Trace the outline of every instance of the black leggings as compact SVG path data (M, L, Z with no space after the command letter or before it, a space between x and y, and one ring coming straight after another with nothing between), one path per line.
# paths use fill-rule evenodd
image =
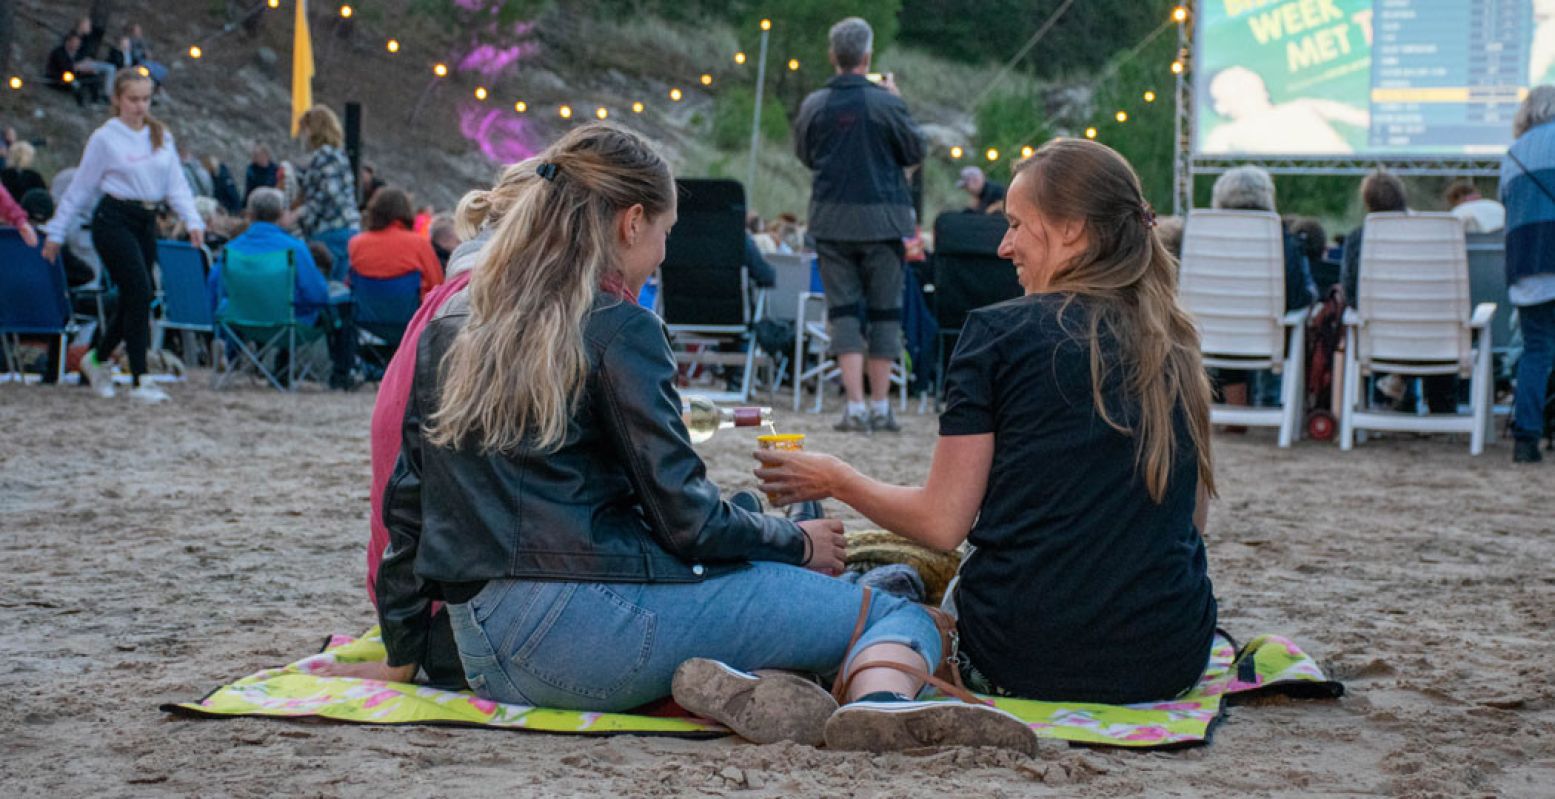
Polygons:
M119 200L110 196L103 198L92 218L92 241L119 293L117 305L97 346L96 353L99 361L106 361L121 341L126 345L131 374L136 385L147 371L147 354L150 338L150 308L154 290L152 270L156 252L156 213L138 204Z

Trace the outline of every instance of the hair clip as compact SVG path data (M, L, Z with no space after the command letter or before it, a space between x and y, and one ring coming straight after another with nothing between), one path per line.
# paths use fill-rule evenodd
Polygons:
M556 164L548 162L542 162L537 166L536 171L539 176L547 181L554 182L558 169Z
M1153 228L1157 226L1157 217L1155 211L1147 204L1141 205L1141 220L1146 228Z

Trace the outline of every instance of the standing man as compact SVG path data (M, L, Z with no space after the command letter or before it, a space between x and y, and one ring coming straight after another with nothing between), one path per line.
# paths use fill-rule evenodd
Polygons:
M837 75L802 102L795 126L796 153L801 161L814 172L809 217L827 302L832 348L838 359L847 399L846 411L835 429L854 432L899 431L889 403L890 368L902 350L901 333L904 239L914 233L914 214L904 170L920 163L924 153L920 134L889 74L877 85L868 79L874 33L865 20L851 16L835 24L829 32L829 56ZM870 402L865 401L864 384L866 352Z
M980 214L999 214L1003 212L1007 188L1002 184L989 180L981 169L975 166L967 166L961 170L956 186L966 192L970 198L969 211Z

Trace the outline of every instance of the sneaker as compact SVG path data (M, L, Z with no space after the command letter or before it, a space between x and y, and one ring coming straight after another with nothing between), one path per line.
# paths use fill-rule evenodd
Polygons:
M693 714L720 722L745 739L760 744L788 741L814 746L822 744L828 720L837 713L837 703L826 690L796 674L771 671L753 674L737 670L715 660L695 658L682 663L676 670L672 684L672 696L679 705Z
M865 415L861 414L849 414L845 413L842 419L834 425L833 429L839 432L856 432L867 433L871 430L869 418Z
M81 359L79 370L81 374L93 391L103 398L113 398L116 393L113 380L113 374L110 367L99 362L94 351L88 351Z
M885 414L871 413L869 420L869 427L872 432L886 432L895 433L900 432L901 428L899 424L895 419L893 410L888 409Z
M1539 441L1535 439L1516 439L1514 443L1513 463L1538 463L1542 461L1542 454L1539 448Z
M169 400L170 396L166 391L156 384L151 382L145 382L129 390L129 394L131 398L144 404L158 404Z
M829 749L878 752L899 751L931 747L984 746L1004 748L1035 756L1038 751L1038 738L1024 721L992 706L951 701L858 701L843 706L828 719L824 728L825 743Z
M788 519L796 523L805 521L826 518L822 504L819 500L809 500L788 505L785 510Z
M763 504L760 495L751 489L743 489L730 496L728 500L731 505L754 514L763 514Z

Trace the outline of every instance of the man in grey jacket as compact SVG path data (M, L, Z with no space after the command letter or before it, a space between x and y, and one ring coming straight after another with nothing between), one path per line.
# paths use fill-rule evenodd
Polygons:
M904 170L922 162L924 152L920 134L889 75L877 85L866 77L871 62L873 33L866 20L852 16L835 24L829 33L830 59L838 74L802 102L795 125L796 155L813 173L809 229L815 240L828 311L833 351L837 357L847 397L847 408L837 430L859 432L899 430L888 400L890 367L902 350L901 333L904 239L914 232L913 206ZM870 402L865 401L864 384L866 352Z

